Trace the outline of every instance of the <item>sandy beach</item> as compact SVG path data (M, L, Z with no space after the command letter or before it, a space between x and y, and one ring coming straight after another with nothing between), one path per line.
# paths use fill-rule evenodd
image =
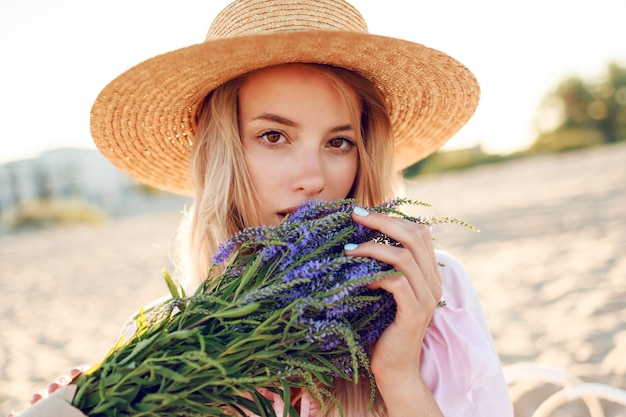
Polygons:
M433 204L431 209L420 209L415 213L458 217L482 229L478 234L453 225L442 225L434 230L438 245L458 257L471 273L504 365L532 362L566 371L586 381L603 383L626 389L626 144L621 144L478 167L465 171L420 177L407 185L407 196ZM170 247L180 214L173 212L111 221L99 226L79 225L0 237L0 414L25 408L32 394L79 364L97 362L115 342L123 322L140 306L167 292L161 273L164 267L170 268ZM523 396L516 404L516 416L529 416L542 396L549 395L551 387L542 387ZM626 407L605 403L606 416L626 416ZM557 415L588 416L579 402Z

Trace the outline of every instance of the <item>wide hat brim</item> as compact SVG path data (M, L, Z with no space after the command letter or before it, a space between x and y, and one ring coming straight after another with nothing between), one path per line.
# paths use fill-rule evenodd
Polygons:
M117 167L141 183L173 193L190 195L192 190L189 171L189 159L194 140L197 109L210 91L227 81L257 69L287 63L319 63L341 67L357 72L371 81L382 91L388 106L395 139L395 155L398 169L404 169L436 151L462 127L474 113L479 101L480 91L476 79L466 67L448 55L420 44L398 39L362 33L314 30L282 32L243 36L214 40L173 51L147 60L123 73L106 86L96 99L91 112L91 133L98 149Z

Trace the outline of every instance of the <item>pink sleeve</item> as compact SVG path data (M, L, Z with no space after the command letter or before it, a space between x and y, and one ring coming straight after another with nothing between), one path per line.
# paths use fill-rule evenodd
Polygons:
M513 415L512 406L498 357L477 296L467 273L455 258L438 251L437 258L444 266L440 268L443 279L443 298L448 304L436 310L423 342L423 350L420 371L445 416L484 417L509 417Z

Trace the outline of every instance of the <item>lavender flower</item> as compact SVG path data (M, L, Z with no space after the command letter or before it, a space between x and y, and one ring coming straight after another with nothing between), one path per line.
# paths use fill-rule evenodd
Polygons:
M277 309L284 308L293 302L298 301L297 326L310 329L305 340L318 345L322 351L334 351L339 345L346 343L346 332L350 333L359 352L366 352L393 320L395 315L395 303L391 295L381 290L368 290L367 284L393 273L390 266L376 260L351 257L343 254L343 245L348 242L359 243L372 240L390 244L397 244L386 236L353 222L350 215L356 203L352 199L330 202L306 202L278 226L265 229L243 230L224 245L219 260L224 260L226 249L234 253L237 246L241 244L240 250L247 250L248 245L256 248L263 255L258 268L266 268L274 274L273 284L249 292L244 299L245 303L265 301L271 301ZM406 204L409 200L397 199L375 207L375 211L398 214L397 205ZM359 372L369 372L367 361L360 361L358 368L348 370L343 368L333 376L354 375ZM354 363L355 352L346 350L343 357L333 357L334 363ZM362 322L368 325L362 328L356 327Z
M182 295L166 273L166 280L173 298L137 316L137 333L128 341L120 341L99 365L81 375L74 383L80 387L72 404L91 417L114 415L175 416L217 416L246 415L246 410L261 415L275 417L271 404L258 391L259 387L283 393L283 399L288 405L290 388L306 388L321 403L330 393L325 387L333 384L333 378L357 380L360 375L371 376L368 354L370 347L394 319L396 307L392 296L383 290L369 290L367 284L398 273L391 266L373 259L345 256L343 244L375 241L393 245L398 243L384 235L354 223L350 215L356 203L353 199L329 202L306 202L276 227L257 227L244 229L219 247L213 262L226 265L218 276L212 276L191 296ZM369 209L426 224L442 222L464 223L454 219L440 218L429 220L404 216L397 207L403 204L425 204L403 199L397 199ZM298 412L290 406L288 414L296 416Z

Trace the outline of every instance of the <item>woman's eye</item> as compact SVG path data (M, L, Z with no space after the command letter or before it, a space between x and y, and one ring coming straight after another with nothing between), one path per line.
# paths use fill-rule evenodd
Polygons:
M275 131L268 131L260 135L260 137L266 140L267 142L272 143L277 143L283 138L283 134L281 132Z
M354 144L350 139L339 137L338 138L334 138L329 141L329 146L333 148L342 149L348 149L355 145Z

